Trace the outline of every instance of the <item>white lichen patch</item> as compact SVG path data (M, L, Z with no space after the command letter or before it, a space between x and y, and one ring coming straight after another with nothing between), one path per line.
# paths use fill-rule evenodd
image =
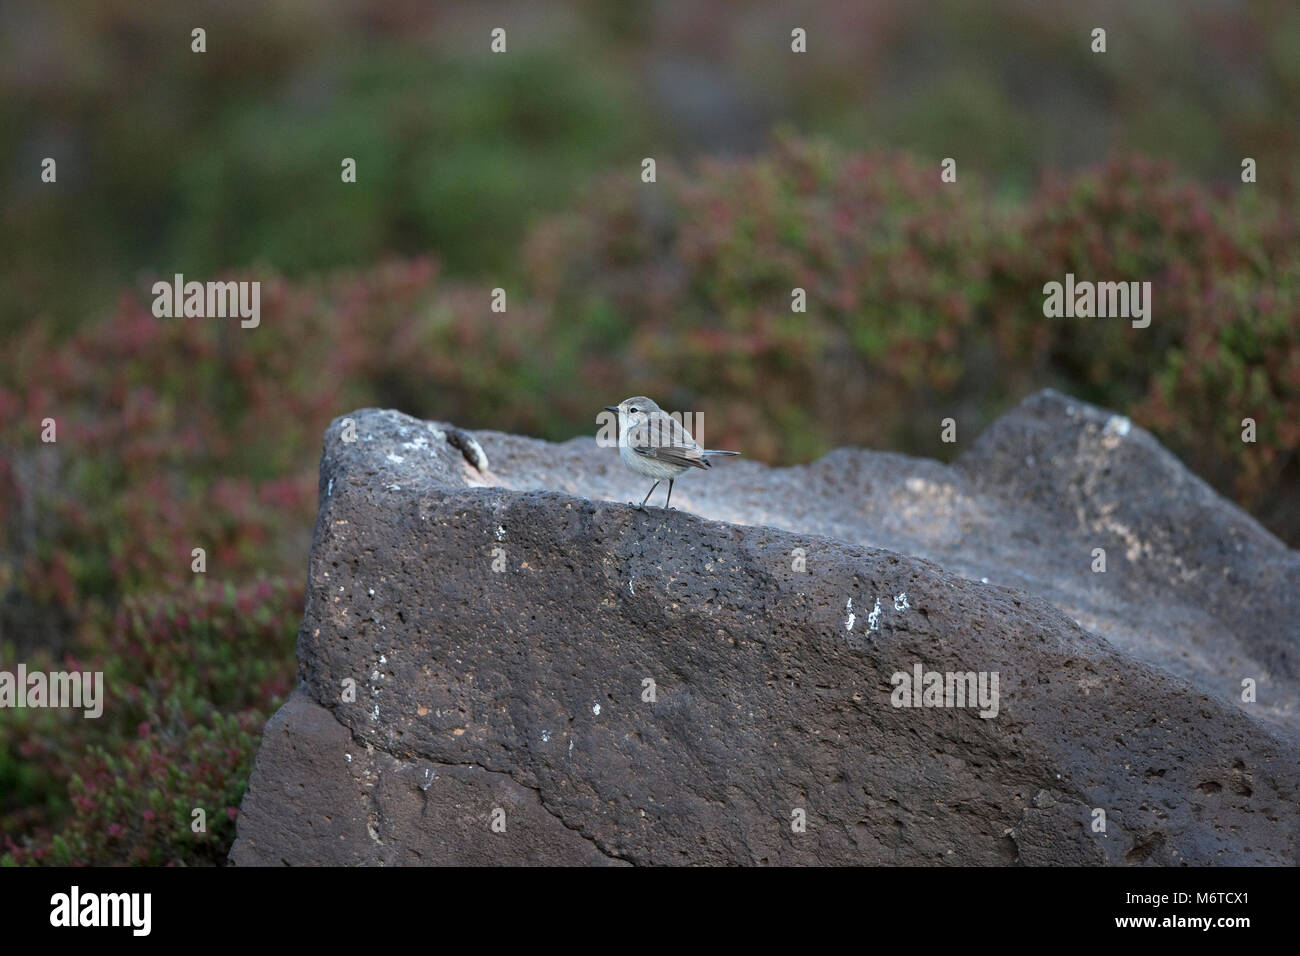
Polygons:
M601 712L601 708L599 703L593 705L593 714L599 716L600 712Z
M549 743L551 738L551 734L549 730L542 730L541 735L541 739L543 743Z
M894 597L894 607L896 611L902 611L908 609L910 606L906 592L902 592Z
M880 618L882 611L880 600L877 598L874 603L874 606L868 617L868 631L879 631Z
M1103 431L1107 434L1117 435L1122 437L1129 433L1131 426L1131 420L1124 416L1113 415L1108 420Z
M1129 432L1131 427L1131 422L1127 417L1112 415L1107 421L1104 427L1101 442L1102 447L1109 452L1118 446Z
M1141 540L1135 532L1128 526L1112 519L1105 519L1100 524L1102 528L1122 539L1125 547L1125 557L1130 563L1134 563L1144 556L1150 556L1151 550L1150 544Z
M496 540L500 541L504 540L506 533L505 529L502 525L498 525L495 534Z
M846 631L851 632L856 620L856 616L852 609L852 598L850 597L847 602L846 608L847 618L845 623Z
M393 453L389 452L385 458L390 462L396 464L401 464L404 462L404 458Z

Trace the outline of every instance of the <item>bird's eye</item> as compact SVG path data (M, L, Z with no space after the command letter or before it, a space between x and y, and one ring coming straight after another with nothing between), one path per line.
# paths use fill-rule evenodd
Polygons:
M639 413L639 409L634 407L633 407L628 410L632 413Z

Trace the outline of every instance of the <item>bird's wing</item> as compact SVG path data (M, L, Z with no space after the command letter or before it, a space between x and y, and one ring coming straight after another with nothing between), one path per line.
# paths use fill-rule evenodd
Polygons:
M710 464L703 451L681 424L664 413L655 413L648 422L630 429L628 435L628 445L639 456L682 467L710 468Z

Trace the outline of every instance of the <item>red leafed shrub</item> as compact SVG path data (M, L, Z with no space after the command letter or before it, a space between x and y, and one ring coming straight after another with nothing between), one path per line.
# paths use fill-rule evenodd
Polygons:
M5 710L0 725L0 830L14 862L201 863L223 860L261 726L291 687L308 547L315 510L321 435L331 418L361 406L383 404L464 422L486 419L517 365L545 358L525 330L539 326L533 309L512 303L512 326L485 324L490 292L441 285L428 261L412 261L298 285L261 277L261 325L245 331L234 319L156 319L148 295L126 294L110 317L54 342L36 325L18 337L0 385L0 668L104 672L106 698L102 717L42 709ZM202 809L207 829L195 833L193 812ZM537 426L536 417L525 413L516 424ZM41 441L50 419L56 441Z

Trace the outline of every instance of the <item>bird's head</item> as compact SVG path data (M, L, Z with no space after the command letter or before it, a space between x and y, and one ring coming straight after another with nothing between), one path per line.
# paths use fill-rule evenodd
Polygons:
M649 420L650 414L661 411L655 402L643 396L638 396L623 400L618 406L605 406L606 410L614 412L618 415L620 429L624 430L645 424Z

